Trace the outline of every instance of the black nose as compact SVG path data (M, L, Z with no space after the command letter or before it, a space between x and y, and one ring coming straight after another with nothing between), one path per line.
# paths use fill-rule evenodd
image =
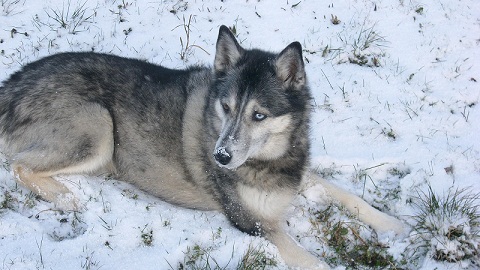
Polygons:
M231 153L225 148L224 147L220 147L215 151L214 156L215 160L222 165L226 165L231 161L232 157Z

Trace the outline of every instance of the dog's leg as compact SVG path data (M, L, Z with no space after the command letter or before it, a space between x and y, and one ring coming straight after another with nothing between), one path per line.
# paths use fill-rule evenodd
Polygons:
M52 177L63 174L90 174L107 168L112 162L114 149L113 126L112 120L107 110L96 104L86 103L75 107L65 107L72 109L58 112L54 117L55 121L48 121L44 119L38 120L18 131L13 131L5 144L11 158L13 172L17 181L46 200L53 202L56 207L65 210L78 210L79 206L74 194L65 186Z
M358 216L361 221L369 225L377 231L382 232L393 231L398 234L405 232L405 226L401 221L378 210L374 208L357 196L342 189L329 182L312 172L307 172L305 176L322 185L330 196L344 206L352 213Z
M294 195L292 191L285 190L271 191L265 191L252 187L239 184L237 188L240 199L243 203L242 205L236 205L238 211L228 214L230 218L239 229L246 231L253 235L257 234L262 235L274 244L278 249L281 257L287 265L294 268L323 270L330 269L328 265L318 259L303 248L281 228L280 223L286 209L290 203ZM247 228L255 228L254 231L244 230ZM235 205L234 201L230 201L228 205ZM227 198L230 199L236 195L233 194ZM243 217L238 214L243 212ZM226 208L227 212L232 209Z
M321 261L307 251L296 242L291 236L284 232L280 232L267 233L267 238L277 247L282 258L289 267L304 269L327 270L331 268L325 263Z
M66 186L44 173L35 173L30 171L21 165L17 164L13 164L13 169L14 175L17 181L18 182L36 194L40 196L44 199L53 202L55 206L62 210L68 211L73 210L78 210L78 201L73 194Z

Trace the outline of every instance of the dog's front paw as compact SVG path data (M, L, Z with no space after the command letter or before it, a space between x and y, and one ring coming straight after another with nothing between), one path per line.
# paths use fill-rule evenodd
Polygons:
M294 260L290 259L285 260L287 264L290 268L294 269L311 270L329 270L331 269L329 265L310 254L304 254L295 258Z
M329 270L331 269L327 263L326 265L326 263L322 261L320 262L316 265L317 266L312 269L316 270Z
M376 231L381 232L388 232L393 231L396 235L401 235L407 232L408 226L398 219L392 216L382 213L382 215L378 215L378 216L374 218L376 219L374 223L370 224Z

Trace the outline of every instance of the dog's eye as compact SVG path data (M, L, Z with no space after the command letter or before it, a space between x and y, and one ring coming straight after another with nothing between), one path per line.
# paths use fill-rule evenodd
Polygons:
M255 112L253 115L253 120L256 121L262 121L268 117L266 115L261 113Z
M230 108L228 104L224 103L223 102L222 107L224 111L224 113L228 114L230 112Z

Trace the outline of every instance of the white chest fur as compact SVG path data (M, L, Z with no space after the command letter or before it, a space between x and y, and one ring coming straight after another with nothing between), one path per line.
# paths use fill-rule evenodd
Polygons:
M277 220L283 215L285 210L288 206L292 200L293 195L291 190L284 190L269 191L261 190L257 188L240 184L238 186L238 190L240 197L248 209L260 217L262 217L271 220Z

